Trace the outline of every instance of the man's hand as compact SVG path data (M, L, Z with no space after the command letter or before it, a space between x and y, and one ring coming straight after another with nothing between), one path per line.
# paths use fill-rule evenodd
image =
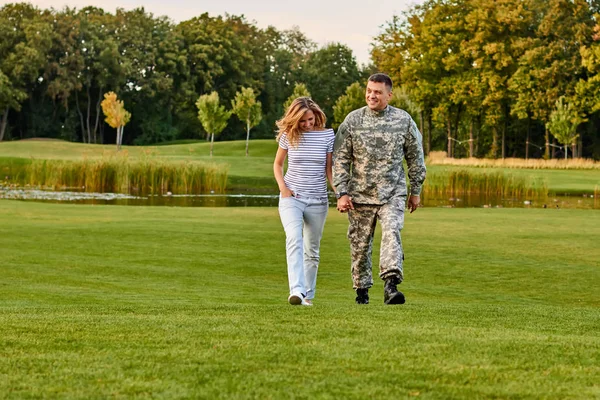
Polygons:
M410 211L410 213L412 213L419 207L420 201L420 197L418 196L414 196L410 195L408 201L407 206Z
M350 197L347 195L342 195L337 201L337 207L338 211L344 213L354 209L354 207Z

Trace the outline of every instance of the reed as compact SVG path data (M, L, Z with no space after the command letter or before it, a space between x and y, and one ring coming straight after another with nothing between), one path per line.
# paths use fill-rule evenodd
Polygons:
M26 167L32 162L28 159L18 158L10 158L0 158L0 186L17 186L22 183L23 183L25 174Z
M427 165L443 165L454 166L477 167L519 168L528 169L580 169L591 170L600 169L600 163L593 160L580 158L576 159L552 159L548 160L540 159L524 159L516 158L494 159L468 158L459 159L446 157L446 152L440 151L429 152L426 161Z
M227 175L227 168L220 165L191 161L182 161L176 162L163 160L153 157L145 157L131 161L126 155L105 157L98 159L87 159L76 161L50 160L34 160L26 166L23 175L22 182L32 186L56 189L74 188L90 192L105 192L139 194L164 194L168 192L180 194L224 193L226 189Z
M438 196L453 196L473 194L489 196L518 197L541 198L547 196L548 192L548 187L546 181L537 177L526 177L500 171L483 171L462 169L458 170L436 171L428 174L423 190L425 195Z

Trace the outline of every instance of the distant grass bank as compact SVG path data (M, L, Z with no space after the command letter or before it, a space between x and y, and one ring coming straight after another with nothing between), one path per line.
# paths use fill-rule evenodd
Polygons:
M215 142L213 158L209 156L209 144L202 142L144 147L140 146L124 146L122 153L126 153L130 160L156 158L166 161L189 162L201 162L208 163L227 169L227 189L234 192L259 191L275 191L277 186L272 173L272 165L277 146L276 140L257 140L250 143L250 157L245 157L245 141ZM114 156L116 152L114 145L95 145L57 141L15 141L13 142L0 142L0 166L1 180L11 172L14 177L30 159L49 160L86 160L100 159Z
M204 142L142 147L126 147L125 151L132 160L149 156L172 161L201 161L228 166L227 190L231 192L262 192L277 193L277 186L273 177L272 166L277 144L274 140L251 140L250 145L250 157L244 157L245 141L220 142L214 143L214 157L209 157L209 144ZM427 165L431 179L436 175L451 174L455 171L469 170L476 175L482 173L489 175L493 173L500 173L517 178L522 177L527 182L546 182L547 190L552 194L593 194L595 186L600 186L600 171L596 169L538 169L486 166ZM7 165L7 158L15 165L15 159L22 160L31 158L40 159L77 160L102 158L115 153L114 145L93 145L56 141L19 141L15 142L0 142L0 165Z
M589 159L576 158L576 159L571 158L565 159L561 158L555 159L527 159L513 158L497 159L475 158L450 158L446 157L446 152L442 151L432 151L427 157L427 161L429 165L440 165L466 167L524 169L546 169L591 170L596 170L600 171L600 162Z
M315 306L309 309L288 306L284 233L275 208L167 208L65 205L0 201L0 227L2 259L0 266L0 396L9 399L34 398L192 398L225 399L333 398L520 399L591 399L600 397L600 339L598 335L600 261L600 211L541 209L421 209L407 216L403 234L406 281L399 286L408 296L406 306L384 306L382 283L376 276L369 306L356 306L350 280L346 217L331 209L325 228ZM377 266L379 247L376 240L373 258Z

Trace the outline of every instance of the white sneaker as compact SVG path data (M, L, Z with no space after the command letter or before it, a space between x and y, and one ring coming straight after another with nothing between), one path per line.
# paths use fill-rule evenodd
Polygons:
M288 300L289 304L293 305L312 306L312 303L308 302L304 299L302 295L299 295L293 294L288 297Z

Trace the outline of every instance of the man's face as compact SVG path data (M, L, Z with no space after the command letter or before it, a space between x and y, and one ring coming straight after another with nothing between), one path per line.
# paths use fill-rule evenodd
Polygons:
M369 108L375 111L379 111L385 109L389 102L392 97L392 92L386 87L385 83L376 82L368 81L366 92L366 101Z

